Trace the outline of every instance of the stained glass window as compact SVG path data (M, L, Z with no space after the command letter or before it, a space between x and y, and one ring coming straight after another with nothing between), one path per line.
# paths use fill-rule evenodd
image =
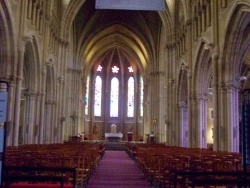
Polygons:
M88 75L86 83L86 91L84 100L85 106L85 115L88 115L89 111L89 87L90 79Z
M118 73L119 69L117 66L113 66L112 69L113 74L114 73Z
M130 117L134 117L134 78L132 77L130 77L128 81L128 90L127 94L128 96L127 107L127 116Z
M100 65L98 65L97 71L100 72L102 71L102 66Z
M111 86L110 101L110 117L118 117L118 107L119 91L119 83L118 79L114 77L115 78L112 78L111 82Z
M102 80L100 76L97 76L95 82L95 94L94 99L95 97L94 104L94 116L101 116L101 105L102 99L101 101L102 97Z
M141 76L140 81L140 116L143 116L143 94L144 86L143 79Z
M131 65L130 67L128 67L129 72L132 73L133 71L133 69Z

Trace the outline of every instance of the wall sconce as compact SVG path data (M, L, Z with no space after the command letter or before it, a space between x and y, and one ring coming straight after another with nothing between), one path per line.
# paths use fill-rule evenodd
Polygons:
M152 119L152 124L155 126L157 122L157 119Z

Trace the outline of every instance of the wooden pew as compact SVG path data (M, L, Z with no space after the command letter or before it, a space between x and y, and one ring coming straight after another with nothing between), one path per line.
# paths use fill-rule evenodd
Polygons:
M4 180L3 178L4 183L4 187L7 188L9 187L11 183L24 182L30 182L34 183L43 182L58 182L60 183L60 187L63 188L65 182L71 181L67 179L66 173L70 173L72 178L71 182L74 188L76 185L76 169L74 168L60 167L41 167L21 166L11 166L13 167L8 166L10 167L5 167L4 172Z
M63 144L45 144L37 145L39 144L28 145L24 145L17 147L9 147L7 148L5 164L6 167L11 167L15 166L20 167L28 167L32 168L34 167L45 168L49 167L58 168L74 168L76 173L75 181L77 185L86 185L90 176L93 172L97 166L105 150L105 147L99 143L65 143ZM57 177L51 178L47 177L47 178L58 182L63 181ZM29 179L29 177L17 177L21 180L22 179ZM45 177L38 177L38 179L45 179ZM52 172L50 176L54 176Z
M176 171L175 173L174 186L175 188L180 187L184 187L213 186L231 186L244 187L245 179L244 173L239 171L205 171L201 172L195 171ZM247 175L247 184L250 185L250 172L248 172Z

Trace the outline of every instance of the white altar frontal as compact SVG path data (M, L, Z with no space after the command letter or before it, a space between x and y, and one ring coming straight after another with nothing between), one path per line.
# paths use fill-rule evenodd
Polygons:
M122 133L105 133L105 139L111 141L118 141L122 139L123 135Z

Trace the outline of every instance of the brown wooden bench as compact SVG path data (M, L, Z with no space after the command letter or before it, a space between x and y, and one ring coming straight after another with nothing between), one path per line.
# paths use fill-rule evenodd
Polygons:
M231 186L244 187L245 181L245 177L243 172L237 171L201 171L203 172L197 171L176 171L175 174L174 183L174 187L182 186L185 187L207 186L223 186L221 185L227 186ZM247 175L247 184L250 185L250 172L248 172Z
M39 182L56 182L60 183L60 187L63 188L65 182L70 181L75 188L76 184L76 170L75 168L61 167L41 167L21 166L11 166L13 167L8 166L10 167L5 167L4 172L4 180L3 178L4 183L4 187L7 188L9 187L11 183L22 182L38 183ZM70 178L64 175L67 173L71 174L71 180L67 179Z

